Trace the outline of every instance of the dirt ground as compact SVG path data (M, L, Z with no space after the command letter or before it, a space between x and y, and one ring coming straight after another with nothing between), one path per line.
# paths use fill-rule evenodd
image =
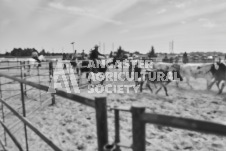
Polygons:
M49 93L44 92L34 89L27 92L27 97L25 97L28 116L27 118L42 132L59 147L63 150L68 151L90 151L97 150L96 122L95 119L95 110L75 102L60 97L56 97L56 106L48 106L51 102ZM194 87L193 91L182 81L178 89L175 85L175 83L171 83L168 87L169 96L166 96L163 90L157 95L151 93L146 89L141 93L137 93L131 88L129 92L120 94L114 93L106 94L89 94L87 88L82 89L81 93L87 96L93 97L103 95L107 95L107 103L109 107L120 106L128 106L134 104L141 104L146 106L146 112L177 116L226 124L226 101L223 100L226 96L226 91L221 95L217 95L217 89L215 85L211 91L206 91L206 81L202 79L192 79L191 82ZM204 151L222 151L226 149L225 138L218 136L199 133L167 127L163 127L155 125L146 124L146 147L148 151L174 151L176 150L195 151L199 150ZM132 142L132 134L131 113L120 112L120 136L123 143L130 145ZM9 113L6 119L6 126L16 125L12 128L13 135L14 133L21 144L25 149L24 132L23 124L15 117ZM52 150L35 134L30 130L28 130L28 136L29 150L34 151L48 151ZM114 138L114 112L108 109L108 119L109 137L111 143ZM6 101L15 108L21 107L17 110L22 114L20 95L9 99ZM130 84L134 82L123 81L106 81L105 84L121 85ZM19 90L19 84L1 86L3 90L10 89ZM3 99L21 91L2 91ZM10 150L17 150L15 146L7 135L7 145ZM48 85L49 76L42 76L40 80L42 84ZM39 81L38 77L32 77L31 81ZM1 83L9 81L1 77ZM0 129L1 140L3 140L2 128ZM120 148L126 151L132 149ZM4 108L6 113L10 112L9 111Z

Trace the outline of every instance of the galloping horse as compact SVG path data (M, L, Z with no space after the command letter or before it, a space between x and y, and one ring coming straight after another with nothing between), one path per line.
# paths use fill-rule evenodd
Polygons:
M103 64L103 62L100 63L100 62L96 64L99 64L99 66L91 67L90 66L92 60L84 60L80 62L79 61L77 62L75 61L71 62L71 64L75 70L75 67L79 76L79 79L78 84L80 80L82 75L84 74L82 73L86 73L86 78L88 78L91 72L92 73L96 74L98 73L105 74L108 69L108 65L109 66L114 63L112 62L108 62L107 64ZM105 76L104 79L99 83L103 85L104 80L105 82ZM91 84L92 79L90 78L88 82ZM100 61L99 59L98 61Z
M28 73L30 76L31 69L36 68L37 68L39 63L34 59L33 58L29 58L28 60L27 58L28 68ZM42 55L41 55L37 58L41 61L45 61L46 60L44 56Z

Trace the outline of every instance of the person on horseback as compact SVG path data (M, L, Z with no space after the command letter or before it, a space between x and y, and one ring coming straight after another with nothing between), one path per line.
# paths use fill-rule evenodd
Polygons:
M106 59L106 56L100 53L99 54L98 47L100 46L96 45L95 46L93 50L91 50L90 57L90 61L91 59L94 63L95 67L97 67L97 60L99 60L101 59L97 56L104 56Z
M66 60L66 55L67 54L63 53L62 58L62 60ZM66 69L66 64L63 64L63 69Z
M71 65L74 67L76 67L77 63L77 53L76 55L77 51L76 49L70 60Z
M63 53L62 58L62 60L66 60L66 55L67 54Z
M77 56L77 51L76 49L71 59L72 60L76 60Z
M35 50L33 50L32 54L32 58L36 60L38 63L38 67L41 67L41 62L38 57L38 52Z
M85 53L83 49L82 54L82 60L86 59L85 58Z

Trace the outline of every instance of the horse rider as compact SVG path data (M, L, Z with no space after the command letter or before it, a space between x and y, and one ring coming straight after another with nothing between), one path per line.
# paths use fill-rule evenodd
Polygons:
M101 60L100 59L98 56L104 56L106 59L106 56L100 53L99 54L98 47L100 46L96 45L95 45L93 50L92 50L90 54L90 58L94 63L96 68L97 66L97 60Z
M32 54L32 58L36 60L39 64L38 63L38 67L41 67L41 62L38 57L38 52L35 50L33 50Z
M76 49L70 60L71 65L74 67L77 65L77 58L76 51L77 53Z
M138 61L134 68L134 77L135 85L137 86L139 83L139 78L141 78L141 69L138 64Z
M62 58L62 60L66 60L66 55L67 54L63 53Z
M71 60L75 61L77 57L77 51L76 49L72 57L71 56Z
M62 60L66 60L66 55L67 54L63 53L62 58ZM63 64L63 69L66 69L66 64Z
M131 78L132 71L132 67L133 67L131 60L129 63L129 78Z
M85 54L83 49L82 54L82 60L86 59L85 58Z

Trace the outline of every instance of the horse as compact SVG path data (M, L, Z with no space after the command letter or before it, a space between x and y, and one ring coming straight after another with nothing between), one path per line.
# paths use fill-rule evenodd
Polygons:
M175 70L169 71L164 70L160 69L155 69L152 71L146 70L146 74L144 75L146 83L146 85L149 89L152 93L153 92L152 87L151 89L150 84L159 84L160 86L155 93L156 94L163 88L164 88L165 94L167 97L168 95L167 85L173 81L178 81L176 80L183 81L183 79L179 72ZM140 92L142 92L142 87L144 83L145 82L140 79L139 81L141 81L140 84ZM162 76L159 75L162 74Z
M217 86L219 91L218 90L218 94L221 94L225 86L226 76L226 65L224 63L218 62L216 63L211 65L209 72L211 72L213 76L214 77L212 82L209 85L209 89L211 89L211 88L215 82ZM219 85L219 84L222 82L221 89Z
M98 62L101 60L97 60L97 65L99 66L95 67L97 66L93 67L90 67L90 65L92 62L92 60L85 60L81 61L77 60L79 61L72 61L70 62L72 66L75 69L76 68L78 76L79 76L78 83L80 83L81 75L82 77L83 73L86 73L86 77L88 80L88 78L90 79L88 81L90 85L92 81L92 79L93 78L89 78L89 76L91 73L91 77L93 74L102 73L100 74L105 74L108 69L108 65L109 66L114 63L112 62L108 62L107 64L103 64L103 62ZM105 80L105 76L104 78L100 83L102 86Z
M28 65L28 71L27 71L30 76L31 69L36 68L37 68L39 63L37 62L38 61L32 58L28 58L26 61ZM41 62L44 61L46 61L45 57L42 55L41 54L38 58Z

